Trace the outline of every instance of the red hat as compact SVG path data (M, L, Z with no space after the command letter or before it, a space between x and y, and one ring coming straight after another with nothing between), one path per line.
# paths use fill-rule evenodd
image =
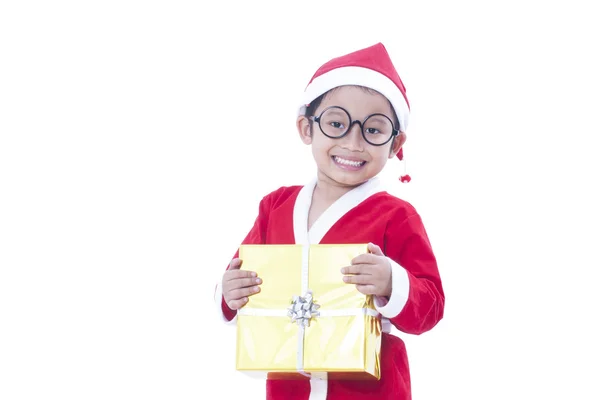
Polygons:
M298 111L298 115L304 115L307 107L311 102L323 94L336 87L347 85L356 85L366 87L377 91L389 100L399 120L400 131L406 132L410 110L405 87L394 66L385 47L381 42L369 47L332 59L320 67L312 77L304 92L301 105ZM406 182L410 181L409 175L404 175L400 180ZM398 159L403 160L403 152L401 148L397 155Z

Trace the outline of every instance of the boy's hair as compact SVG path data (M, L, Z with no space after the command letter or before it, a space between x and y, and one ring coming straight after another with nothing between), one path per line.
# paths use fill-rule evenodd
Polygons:
M335 91L341 87L336 87L329 90L318 97L309 104L306 108L305 115L306 117L313 116L323 100L326 96ZM399 129L399 121L395 110L390 101L386 98L392 112L392 120L394 124L394 129ZM356 85L351 85L359 88L367 93L372 94L380 94L379 92L373 89L367 87ZM312 121L310 118L309 122L312 126Z

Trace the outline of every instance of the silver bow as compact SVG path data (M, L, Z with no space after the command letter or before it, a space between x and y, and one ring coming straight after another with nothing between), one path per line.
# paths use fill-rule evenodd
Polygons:
M291 317L291 321L295 322L299 325L307 327L309 325L311 318L319 316L319 312L317 311L321 306L313 302L312 292L308 291L304 296L294 296L291 303L290 307L288 307L288 316Z

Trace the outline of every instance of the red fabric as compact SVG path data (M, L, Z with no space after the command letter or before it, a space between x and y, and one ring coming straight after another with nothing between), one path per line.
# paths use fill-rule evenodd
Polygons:
M435 257L420 217L410 204L387 193L381 192L371 196L340 218L323 237L321 244L360 243L372 242L380 246L385 255L394 260L408 271L410 286L409 298L401 312L389 321L400 331L417 335L432 329L443 317L445 298ZM384 333L382 338L381 361L381 379L377 381L328 381L328 400L348 399L383 400L388 399L411 400L409 366L404 342L398 337ZM301 187L282 187L264 197L260 204L259 213L254 225L243 242L247 244L294 244L293 214L294 204ZM267 400L307 400L310 393L310 382L302 380L288 381L268 380L267 385ZM230 309L223 305L224 314Z
M318 69L310 80L309 85L317 77L337 68L353 66L367 68L376 71L390 79L398 88L404 97L409 108L410 108L405 87L390 58L385 46L380 42L374 45L333 59L324 64Z

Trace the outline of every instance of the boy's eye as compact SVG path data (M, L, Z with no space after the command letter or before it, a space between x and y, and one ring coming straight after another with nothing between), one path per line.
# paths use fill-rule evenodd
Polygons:
M337 119L328 118L323 121L326 127L327 126L336 129L344 129L345 127L345 123L342 121L338 119Z
M382 135L387 136L392 134L393 128L391 122L384 118L378 115L374 115L369 117L365 124L364 130L365 134L374 135Z

